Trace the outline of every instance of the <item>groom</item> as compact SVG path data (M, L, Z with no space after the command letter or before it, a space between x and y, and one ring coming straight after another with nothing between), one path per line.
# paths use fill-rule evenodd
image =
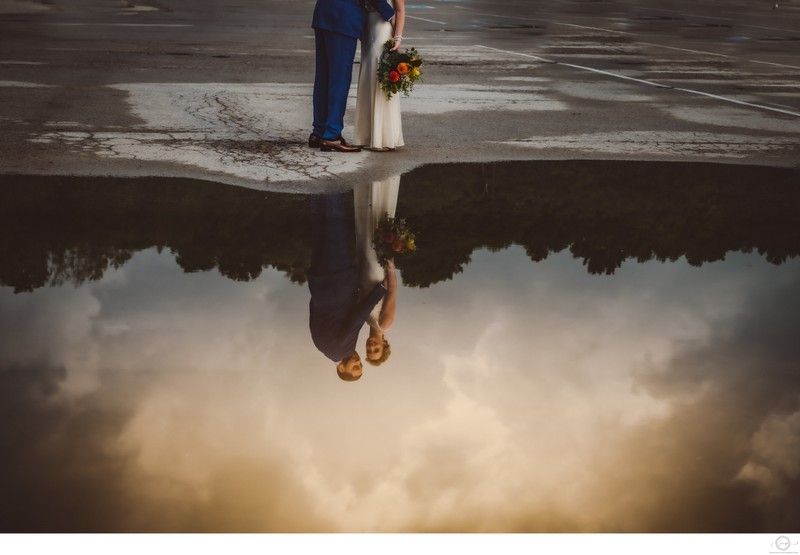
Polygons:
M311 262L307 277L311 297L309 305L309 324L312 340L317 349L335 363L338 376L345 381L356 381L362 376L362 362L355 349L359 334L373 308L388 293L381 283L376 285L361 298L359 294L359 278L351 246L352 222L347 209L347 194L330 194L311 197L310 208L312 235Z
M361 36L364 27L366 14L363 0L317 0L313 16L312 25L315 31L316 59L315 79L313 93L313 129L309 139L309 148L319 148L324 151L359 152L361 149L346 142L342 136L343 122L352 75L352 68L358 40ZM390 21L394 16L394 10L387 0L367 0L386 21Z

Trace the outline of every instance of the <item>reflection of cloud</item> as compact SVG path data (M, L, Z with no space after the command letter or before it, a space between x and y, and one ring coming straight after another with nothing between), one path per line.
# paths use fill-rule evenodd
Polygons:
M279 341L295 346L295 340L279 337L293 319L284 317L282 328L264 324L276 319L270 311L285 302L286 294L270 290L269 283L238 290L232 282L207 274L184 276L167 255L148 252L136 257L125 269L131 280L119 280L118 272L79 289L42 290L32 294L12 295L8 289L0 291L0 396L0 447L4 469L0 487L0 529L6 531L324 531L332 529L310 500L285 444L264 435L264 418L272 396L251 374L241 375L240 368L256 368L266 375L283 373L286 369L263 364ZM290 291L299 289L274 272L268 273L274 283ZM87 373L95 379L74 386L76 378ZM242 399L242 393L264 393L262 399ZM221 328L230 333L226 341L217 341ZM152 287L152 275L159 275L159 287ZM217 304L222 297L229 304L223 311ZM264 310L243 311L244 307L263 306Z
M606 527L620 526L619 515L636 515L634 529L657 531L766 531L795 530L800 519L798 468L800 438L797 409L800 398L800 375L797 370L800 354L795 335L800 326L800 280L793 276L788 282L771 282L771 287L751 292L738 320L717 323L712 339L676 354L658 374L640 375L641 384L654 396L674 399L670 417L646 424L632 434L623 453L635 463L609 456L608 467L626 468L626 473L609 481L600 491L600 500L624 492L617 509L607 516ZM647 489L647 497L634 492Z
M3 454L3 478L0 486L3 502L0 506L0 531L72 531L233 532L274 531L289 532L324 531L332 529L318 514L297 476L277 449L274 457L248 457L238 452L202 461L205 478L198 488L180 477L163 471L173 465L169 460L153 472L140 464L138 446L120 443L136 406L131 406L123 399L112 399L115 392L103 390L70 401L58 396L58 382L64 378L63 368L41 367L0 367L0 404L6 414L15 417L0 419L0 450ZM116 395L137 398L142 394L129 384ZM178 455L174 446L165 450L166 459ZM193 454L201 458L205 454L201 449Z
M119 481L123 471L125 455L105 452L106 442L124 425L124 416L112 408L100 412L96 410L99 399L91 397L79 403L70 403L57 395L59 384L65 375L64 369L46 365L14 366L5 364L0 369L0 403L4 414L0 421L0 450L3 454L2 503L0 507L0 528L4 531L89 531L118 529L126 513L124 497L120 496Z
M97 387L96 349L91 337L93 319L99 314L100 305L88 290L78 290L72 295L64 295L54 290L45 290L35 299L27 295L0 295L0 364L39 364L43 362L63 365L66 369L66 380L60 385L74 391L90 391Z
M500 286L476 297L462 296L461 320L474 324L459 327L454 343L461 356L444 358L443 375L452 403L474 417L448 430L449 412L408 433L410 437L436 438L405 444L407 456L394 473L404 477L409 518L404 525L413 530L601 531L756 531L793 528L797 509L797 480L783 482L779 502L757 508L754 486L736 479L754 441L754 455L765 459L785 477L794 470L797 437L793 415L766 427L761 424L782 408L797 406L797 352L792 336L797 327L797 283L786 283L791 271L766 273L770 287L761 291L759 276L721 273L713 266L702 271L676 272L671 276L687 290L682 293L670 281L662 298L657 290L627 286L585 296L585 284L564 289L564 280L537 275L551 286L536 295L531 288ZM498 306L515 307L525 297L523 309L498 312L496 301L510 290L509 301ZM459 432L468 433L475 429L475 442L458 442ZM420 334L437 324L428 322L415 330ZM634 366L645 368L631 382ZM471 464L487 452L486 464ZM460 283L472 278L469 267ZM493 427L486 436L480 430Z
M764 422L752 437L752 453L750 459L744 466L738 475L739 479L756 482L760 486L765 503L770 503L772 499L785 497L788 487L800 477L800 410L790 415L773 415Z
M401 289L397 320L391 331L393 358L355 384L340 383L330 363L313 348L308 330L308 291L270 270L253 282L237 283L210 273L183 274L166 253L143 252L99 283L16 296L0 289L0 407L0 451L11 480L0 480L0 522L9 529L168 531L734 531L791 530L798 515L798 353L792 342L797 325L798 283L788 278L792 268L734 265L625 265L615 277L589 276L566 254L532 266L520 248L496 253L478 252L459 279L427 290ZM95 373L94 387L66 387L81 361Z
M231 454L226 458L205 462L207 475L200 489L190 488L185 481L158 473L152 474L138 464L136 445L123 449L118 439L130 421L132 407L124 402L109 404L109 390L66 401L57 395L57 382L65 376L63 370L47 367L0 367L0 404L14 419L0 418L0 450L3 454L2 503L0 507L0 532L37 531L180 531L184 532L321 531L330 529L323 519L318 518L307 494L286 461L261 457L254 459ZM129 389L118 394L136 397L139 392Z

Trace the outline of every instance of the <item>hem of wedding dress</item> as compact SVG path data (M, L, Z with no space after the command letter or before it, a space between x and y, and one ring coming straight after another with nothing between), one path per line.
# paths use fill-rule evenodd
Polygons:
M390 147L366 145L361 145L363 149L371 151L380 152L392 152L397 150L405 146L405 144L401 144Z

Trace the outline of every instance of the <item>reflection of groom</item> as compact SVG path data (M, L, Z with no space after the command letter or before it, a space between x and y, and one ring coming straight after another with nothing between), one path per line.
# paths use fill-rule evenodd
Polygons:
M351 248L351 234L352 226L348 224L346 194L316 196L311 199L312 235L311 264L308 275L308 284L311 295L309 324L313 342L324 355L335 362L339 378L353 382L361 377L362 367L360 356L355 351L359 333L371 311L387 291L380 283L359 300L359 277Z
M366 13L363 0L317 0L313 16L312 25L315 31L316 59L315 79L313 93L313 129L309 139L309 147L316 148L327 151L358 152L360 148L349 144L342 138L343 122L352 75L352 70L358 39L361 37L365 22ZM394 16L394 8L385 0L367 0L387 22Z

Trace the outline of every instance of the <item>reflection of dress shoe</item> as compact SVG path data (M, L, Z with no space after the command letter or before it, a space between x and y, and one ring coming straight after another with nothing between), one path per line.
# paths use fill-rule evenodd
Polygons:
M321 139L320 144L320 150L326 152L334 150L341 152L360 152L362 147L355 146L348 143L342 139L331 140Z
M321 137L313 133L309 136L308 141L308 146L311 148L318 148L320 147Z

